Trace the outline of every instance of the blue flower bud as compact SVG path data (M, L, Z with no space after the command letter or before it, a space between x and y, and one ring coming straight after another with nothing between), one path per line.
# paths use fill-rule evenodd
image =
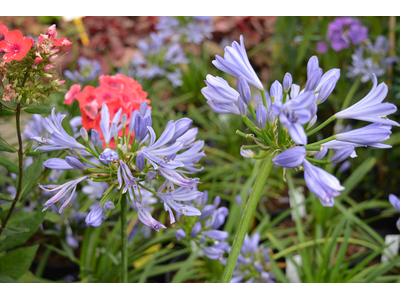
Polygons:
M293 81L292 76L290 73L286 73L283 80L283 91L287 93L290 89Z
M146 180L150 180L154 178L157 174L157 172L155 171L149 171L146 175L146 177L145 175Z
M114 203L111 201L107 201L104 205L107 209L111 210L115 208Z
M316 152L315 156L314 154L314 159L320 160L327 154L329 149L328 148L323 146L321 150Z
M330 163L337 163L342 161L346 159L352 154L354 150L354 146L350 145L349 146L345 146L336 151L336 152L329 160Z
M347 160L349 161L346 161L339 167L338 172L341 173L345 172L346 171L350 168L351 165L351 161Z
M99 132L97 130L93 129L91 131L91 140L94 145L97 146L99 141Z
M70 156L66 156L65 159L66 162L75 169L83 170L87 169L86 168L79 160L75 158Z
M237 84L238 91L242 99L246 105L250 105L251 103L251 93L249 85L246 80L242 77L239 77Z
M119 157L118 156L117 152L111 149L107 148L100 154L99 161L104 164L106 165L114 161L118 160Z
M213 204L216 209L220 204L221 200L220 196L216 196L214 199Z
M220 241L224 240L229 237L229 233L225 231L215 230L211 230L207 231L203 231L202 234L205 236L215 240L220 240Z
M200 232L202 228L202 226L200 222L196 222L193 227L191 231L191 238L193 238L197 236Z
M265 129L266 124L267 120L268 114L267 110L264 105L258 103L256 111L256 115L257 123L260 129Z
M85 220L87 228L88 227L90 226L95 227L99 227L103 221L103 215L102 206L99 205L94 209L90 211Z
M140 113L144 118L147 110L148 105L146 101L143 101L140 105L139 110Z
M389 196L389 200L391 204L394 208L400 212L400 199L396 196L394 194L390 194Z
M322 76L323 71L321 70L323 69L319 68L318 69L314 71L310 78L308 78L304 91L314 91L318 85Z
M240 206L242 203L242 199L240 195L236 195L235 199L235 203Z
M81 127L80 129L80 133L82 137L85 141L88 141L88 134L85 128Z
M212 214L215 210L215 206L213 205L206 205L201 212L201 214L199 218L199 222L200 221L212 215Z
M327 81L321 89L321 90L318 95L316 102L316 104L320 104L324 102L332 92L336 85L336 83L337 81L335 77L332 77L327 80Z
M126 127L127 123L127 115L125 114L123 114L121 118L121 123L124 128Z
M139 154L136 158L136 165L139 170L139 171L143 171L144 167L145 167L145 163L144 156L143 154Z
M306 155L306 149L303 147L297 146L295 147L294 147L284 151L272 159L272 163L275 165L282 167L289 168L295 168L302 164Z
M182 240L181 239L186 237L186 234L184 230L183 229L179 229L175 231L175 236L178 241Z
M242 117L246 116L247 112L247 107L243 100L242 99L240 95L239 94L238 101L238 106L240 114Z

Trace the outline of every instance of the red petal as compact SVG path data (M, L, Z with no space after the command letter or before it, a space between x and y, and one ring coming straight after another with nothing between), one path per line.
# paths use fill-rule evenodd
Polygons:
M11 44L18 44L22 42L23 36L21 32L17 30L13 30L15 31L10 31L5 34L5 40Z
M1 41L0 44L0 51L5 51L6 47L8 47L8 45L5 41Z
M0 24L0 34L3 35L8 32L8 30L7 26L6 26L1 23Z
M14 57L13 53L6 53L3 57L3 61L5 62L9 62L13 60L14 58Z
M21 45L21 52L24 52L26 54L30 50L32 46L32 42L31 42L30 38L26 37L24 37L22 42Z

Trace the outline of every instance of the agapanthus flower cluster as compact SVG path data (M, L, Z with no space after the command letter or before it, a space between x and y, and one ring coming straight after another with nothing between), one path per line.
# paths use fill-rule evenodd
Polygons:
M101 109L99 124L100 132L92 127L90 133L83 127L79 130L83 144L66 132L62 125L65 114L57 116L53 107L51 116L44 118L43 125L48 133L48 139L42 136L30 137L42 145L35 149L46 151L52 151L65 150L68 154L62 158L49 158L44 164L47 168L59 170L68 170L73 169L82 171L84 175L60 185L39 185L43 190L54 195L44 203L44 210L55 205L61 204L59 209L60 213L65 209L75 194L78 185L88 180L108 183L108 188L103 194L99 203L95 205L86 217L87 226L99 227L113 209L119 206L120 201L129 201L133 203L138 212L138 218L144 224L157 231L165 226L153 218L147 206L142 202L141 188L149 191L164 204L165 210L169 212L171 224L175 221L175 215L199 216L201 212L196 208L186 204L203 193L197 191L198 178L191 178L187 176L198 172L203 169L198 167L198 162L204 155L202 149L204 141L196 141L197 128L191 128L192 120L185 118L176 121L170 120L158 139L152 126L151 109L144 100L138 110L129 111L130 121L128 125L128 114L124 113L122 106L112 117L108 105L104 103ZM148 180L156 178L164 180L157 190L153 189ZM108 147L112 137L116 145L115 150ZM117 135L122 130L122 137Z
M161 33L171 37L175 41L185 41L185 42L198 44L206 39L210 39L213 37L212 33L214 30L213 26L212 17L206 16L183 16L175 17L167 16L159 17L159 23L155 25L155 28Z
M70 80L74 82L79 82L82 84L86 84L92 82L97 79L97 78L102 72L102 68L99 61L97 60L90 60L84 57L80 57L77 61L78 70L74 70L72 73L69 69L64 71L64 76Z
M36 43L32 38L26 37L18 30L8 31L7 27L0 23L0 53L4 52L0 66L0 75L1 83L4 92L2 100L9 102L14 99L21 101L28 105L33 102L39 102L39 100L46 97L50 94L59 91L60 87L64 82L54 78L52 74L55 67L54 63L58 57L59 47L71 45L72 43L65 38L57 39L57 34L56 25L52 25L47 29L46 34L41 34Z
M389 103L382 103L387 94L388 89L385 83L377 84L376 75L373 76L373 86L370 92L362 99L355 104L335 114L316 128L312 129L317 120L318 106L325 102L334 89L340 75L340 69L332 69L324 73L320 67L316 56L311 57L307 66L307 80L304 87L301 91L300 85L294 84L292 76L288 73L284 76L282 84L276 80L272 85L268 95L250 63L241 36L241 45L234 41L231 47L226 47L224 58L217 56L213 63L219 69L238 78L237 85L237 90L229 86L228 82L221 78L208 75L206 81L207 87L203 88L202 92L208 103L215 112L240 115L251 133L245 133L238 130L236 134L254 141L256 145L244 145L240 151L243 157L262 159L269 155L278 155L272 159L273 164L285 168L300 168L304 170L305 180L309 188L320 200L323 206L331 206L335 204L333 198L340 195L340 191L344 189L335 177L314 164L338 163L350 157L355 157L354 148L359 147L392 148L382 143L390 138L391 126L400 126L397 122L388 119L387 116L397 111L396 105ZM325 139L309 144L308 137L314 134L335 119L352 119L373 123L361 128L335 134ZM256 110L251 104L252 97L249 85L261 91L262 101L257 103ZM324 159L329 149L336 153L328 158ZM251 149L262 150L257 156Z
M169 35L162 33L151 33L149 38L140 40L137 45L141 53L135 53L131 62L131 66L128 73L131 76L140 79L144 79L161 78L166 77L171 83L175 87L182 85L181 76L182 78L182 71L180 67L181 64L187 64L188 61L180 44L177 42L170 41Z
M229 209L223 206L219 207L221 200L219 196L215 197L212 204L208 204L208 192L204 191L202 195L196 198L193 202L194 206L201 209L201 215L196 219L190 219L185 222L182 222L181 227L175 231L175 236L178 241L191 241L196 243L196 247L200 247L206 257L212 260L221 260L224 254L229 248L229 244L225 241L229 236L228 232L219 230L225 222L226 219L229 213Z
M109 133L106 138L100 127L102 116L102 108L105 103L108 109L108 113L111 119L117 116L117 113L122 110L118 117L119 119L123 113L127 116L126 123L130 126L132 113L138 110L142 102L151 103L147 98L147 93L143 91L141 85L133 79L121 74L117 74L113 76L105 75L99 76L99 87L85 86L82 91L79 84L72 85L70 89L65 95L65 104L70 104L76 99L79 103L80 109L82 113L82 125L86 130L95 129L100 135L100 139L106 139L108 144L113 137ZM118 131L118 136L122 136L121 125Z
M400 200L396 195L392 194L389 195L389 200L392 206L399 212L400 212ZM400 217L399 219L396 223L397 228L400 230Z
M368 40L364 46L360 46L355 52L352 56L352 66L349 66L347 76L350 77L356 77L361 76L361 82L366 82L373 78L374 74L378 77L383 76L392 65L397 62L399 58L395 56L389 57L388 54L390 46L390 41L384 36L378 36L374 44Z
M270 248L266 248L262 245L263 244L259 245L260 238L260 234L258 232L253 234L251 239L247 234L244 240L233 274L232 278L230 282L233 283L238 283L242 282L249 283L275 283L275 278L274 274L270 272L272 267L269 261L268 253L270 252ZM226 264L226 259L223 259L221 263ZM229 248L228 254L230 250Z
M367 27L361 25L360 20L350 17L336 17L334 21L328 24L328 29L326 38L331 44L332 49L338 52L344 49L349 48L351 44L358 45L367 38L368 31Z

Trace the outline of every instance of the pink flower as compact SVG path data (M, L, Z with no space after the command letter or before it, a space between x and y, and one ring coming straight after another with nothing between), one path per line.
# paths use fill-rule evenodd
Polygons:
M46 36L47 34L51 39L52 40L54 41L56 39L57 35L56 24L54 24L48 28L46 32Z
M42 62L42 58L40 57L36 57L35 60L35 64L40 64Z
M3 57L3 61L8 62L15 60L19 61L23 59L27 53L28 53L32 46L30 39L28 37L24 37L20 31L16 30L14 31L10 31L5 33L4 40L0 42L0 49L7 53Z
M55 40L53 44L53 46L67 46L72 45L72 41L71 43L65 36L64 38L58 39Z
M65 101L62 103L70 105L76 98L76 96L81 90L81 86L79 84L75 84L71 86L69 90L65 95Z
M52 65L47 65L44 67L44 71L48 71L54 68L54 66Z

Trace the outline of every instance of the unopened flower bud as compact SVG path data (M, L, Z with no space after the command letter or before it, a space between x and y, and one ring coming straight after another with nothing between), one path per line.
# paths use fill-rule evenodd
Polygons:
M111 149L107 148L100 154L99 161L104 164L106 165L118 159L119 158L117 152Z
M127 115L125 114L123 114L121 118L121 123L124 128L126 127L127 123Z
M54 24L50 26L46 31L46 35L51 36L49 37L53 40L55 40L57 36L56 24Z
M286 73L283 80L283 90L286 94L288 92L291 87L292 83L293 82L292 77L290 73Z
M60 51L60 49L54 49L50 51L50 55L51 53L52 55Z
M302 164L305 158L306 154L306 149L303 147L297 146L295 147L294 147L284 151L272 159L272 163L277 166L288 168L295 168Z
M36 70L37 69L37 65L35 63L34 65L33 63L32 68Z
M82 127L80 130L80 133L83 139L87 142L88 140L88 134L85 128Z
M242 146L240 149L240 153L242 157L249 158L254 158L254 154L255 155L253 151L249 149L244 150Z
M267 110L265 106L259 103L257 106L256 113L256 120L258 125L260 129L265 129L266 124L267 120L268 114Z
M124 154L126 154L128 151L127 146L125 143L122 147L121 145L121 149Z
M246 116L247 112L247 107L243 100L242 99L240 95L239 94L238 101L238 107L240 114L242 117Z
M197 222L197 224L196 222L192 228L191 233L191 237L193 238L195 237L200 233L202 226L200 222Z
M61 85L65 83L65 80L62 80L57 82L59 86L60 85Z
M249 85L246 80L242 77L239 77L237 84L238 90L239 93L242 98L243 102L247 105L250 105L251 103L251 93Z
M107 209L111 210L115 208L114 203L111 201L107 201L104 205Z
M58 55L58 54L54 55L53 55L49 57L49 61L52 62L53 62L57 59Z
M349 146L345 146L336 151L336 152L329 160L330 163L337 163L342 161L346 159L352 154L354 150L354 146L350 145Z
M186 234L184 230L182 229L178 229L177 231L176 229L175 236L178 241L179 241L183 238L187 237L186 236Z
M53 69L55 67L52 65L47 65L44 67L44 71L48 71Z
M148 105L146 101L143 101L140 105L139 110L140 113L144 118L147 110Z
M35 60L35 64L40 64L42 62L42 58L40 57L36 57Z
M69 165L75 169L83 170L87 169L86 168L79 160L75 158L70 156L66 156L65 159L65 160Z

